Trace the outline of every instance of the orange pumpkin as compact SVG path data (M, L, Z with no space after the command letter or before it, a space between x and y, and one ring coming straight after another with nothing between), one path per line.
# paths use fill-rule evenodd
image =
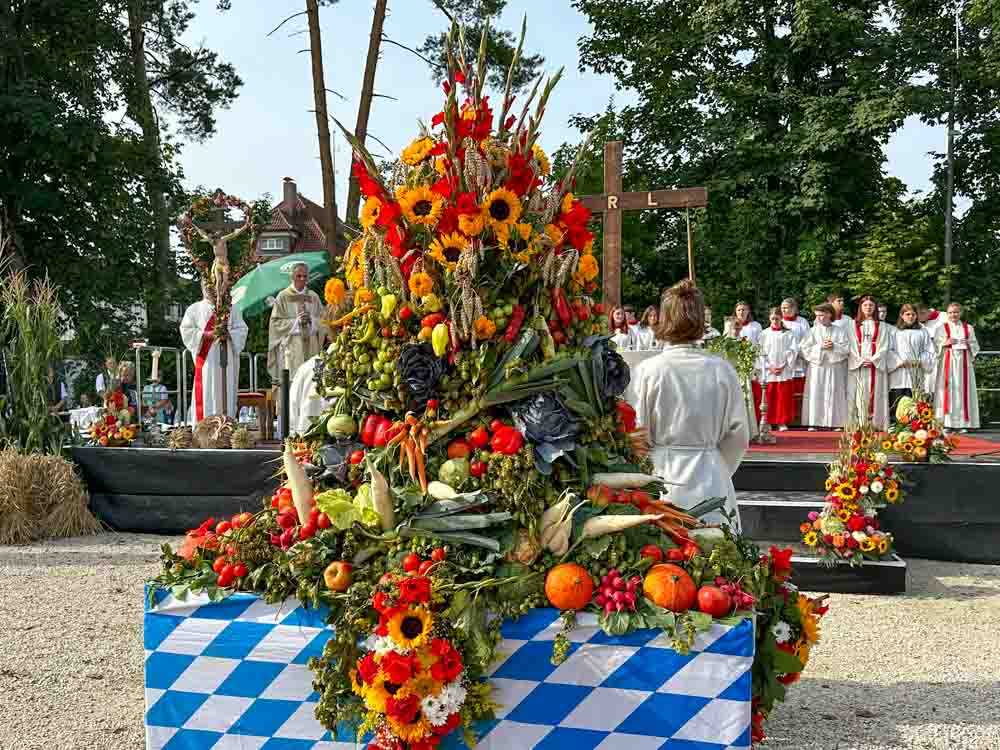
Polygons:
M577 563L562 563L550 569L546 577L545 586L545 593L550 603L555 607L561 610L576 610L583 609L591 600L594 588L593 580L587 570Z
M643 590L646 597L653 601L656 605L675 612L681 612L689 610L695 604L697 593L697 588L691 576L680 566L672 564L659 564L652 567L647 574L643 583Z

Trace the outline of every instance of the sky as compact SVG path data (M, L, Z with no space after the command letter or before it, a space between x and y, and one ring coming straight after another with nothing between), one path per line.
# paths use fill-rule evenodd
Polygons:
M244 84L232 108L218 112L216 135L202 143L185 143L180 157L188 187L220 188L249 200L267 193L279 201L283 177L295 178L300 193L321 204L322 192L308 44L305 15L291 20L270 37L266 35L285 18L303 8L303 0L237 0L229 13L216 12L212 0L203 0L187 37L188 44L203 44L234 65ZM579 134L567 124L573 113L593 114L603 110L612 98L619 104L634 100L630 92L616 92L612 78L579 70L578 39L591 33L587 18L572 7L570 0L510 0L500 24L505 28L518 29L523 15L529 16L525 50L543 53L549 73L564 65L564 76L550 99L540 143L549 153L566 141L578 141ZM427 122L443 103L441 91L431 80L424 62L406 50L384 43L376 75L375 90L399 99L374 99L368 131L397 153L414 137L418 118ZM342 93L344 100L328 93L329 113L353 131L369 37L373 3L369 0L343 0L335 6L320 8L326 88ZM888 173L900 178L912 192L927 190L931 173L930 151L944 151L944 129L926 126L911 117L886 145ZM413 48L419 47L426 36L444 29L447 22L428 0L390 0L384 32L389 38ZM350 163L350 148L330 123L334 138L337 202L342 212ZM374 156L388 156L378 144L368 141Z

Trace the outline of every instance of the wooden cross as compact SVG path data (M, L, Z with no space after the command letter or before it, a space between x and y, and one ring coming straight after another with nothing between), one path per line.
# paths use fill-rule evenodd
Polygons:
M622 212L626 210L668 209L677 210L707 206L707 190L702 187L679 189L665 189L642 192L622 192L622 163L623 145L621 141L608 141L604 149L604 194L581 196L580 201L594 213L603 213L603 297L605 304L616 306L621 305L621 262ZM688 225L688 254L689 278L695 280L692 238Z

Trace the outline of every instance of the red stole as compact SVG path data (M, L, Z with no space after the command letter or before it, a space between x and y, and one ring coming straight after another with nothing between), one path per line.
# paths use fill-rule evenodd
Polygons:
M962 322L966 345L963 351L963 416L965 421L969 422L969 398L968 387L969 355L968 344L969 336L968 323ZM945 348L944 367L944 411L946 415L950 413L950 375L952 352L953 346ZM945 323L944 327L947 338L951 339L951 329L949 323Z
M876 376L876 369L874 364L868 365L870 369L870 382L869 417L874 417L874 407ZM874 330L871 349L871 353L873 357L876 352L880 326L880 322L877 318L873 319L874 325ZM859 353L863 354L861 350L863 340L862 329L862 321L855 321L856 335L859 349Z
M206 324L202 336L201 345L195 359L194 390L195 415L196 421L201 422L204 418L203 373L204 365L208 354L215 340L214 333L214 328L216 317L214 311Z

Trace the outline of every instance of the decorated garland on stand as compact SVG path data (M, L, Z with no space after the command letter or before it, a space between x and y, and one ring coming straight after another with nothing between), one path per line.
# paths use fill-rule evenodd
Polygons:
M159 585L181 597L196 589L217 600L235 589L255 592L273 603L293 596L307 606L326 606L335 635L310 665L318 694L317 719L331 730L345 722L374 737L370 749L427 750L455 731L474 744L477 723L495 716L488 676L504 621L545 605L563 610L563 630L554 641L553 663L567 658L576 612L591 612L604 632L618 636L639 629L659 628L682 653L714 620L731 625L754 615L758 646L753 667L755 737L762 738L761 722L807 662L825 606L798 593L788 581L790 550L761 551L728 528L705 527L698 517L722 506L716 498L684 511L664 499L664 485L651 473L646 436L622 396L630 380L628 367L609 342L607 319L591 298L598 274L587 210L569 191L573 170L556 182L538 142L540 120L558 75L536 89L517 115L509 87L496 114L484 93L485 37L474 68L452 44L445 107L403 152L403 166L384 183L366 151L346 131L358 157L352 168L365 198L362 236L348 248L341 278L327 282L327 303L349 310L332 321L333 342L317 368L317 389L334 404L283 456L287 483L260 511L195 528L177 553L165 546Z

